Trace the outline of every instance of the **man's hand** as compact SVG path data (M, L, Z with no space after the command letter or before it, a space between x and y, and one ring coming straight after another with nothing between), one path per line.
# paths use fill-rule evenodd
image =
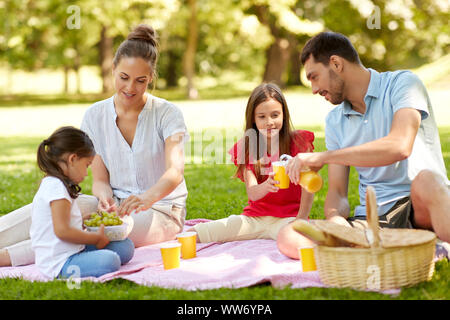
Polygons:
M300 175L301 171L305 171L309 170L318 171L322 168L324 164L323 158L324 152L316 152L314 153L300 153L291 159L289 161L286 167L286 172L289 177L291 182L298 185L300 181Z

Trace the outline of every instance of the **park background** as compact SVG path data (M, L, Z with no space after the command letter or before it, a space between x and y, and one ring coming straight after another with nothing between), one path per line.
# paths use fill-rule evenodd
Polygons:
M295 127L314 131L316 135L315 151L324 151L324 118L333 107L321 97L312 95L299 59L301 49L309 38L320 31L333 30L347 35L358 50L363 64L380 72L401 69L413 70L422 80L428 89L439 130L446 169L450 160L450 45L450 2L434 0L355 1L235 0L207 0L105 1L8 0L0 2L0 144L0 216L31 202L42 177L36 166L35 154L38 144L58 127L64 125L79 126L85 110L94 102L111 96L114 92L111 69L114 52L130 31L141 22L154 27L160 36L160 53L155 88L149 88L149 92L173 102L182 110L191 138L186 146L187 154L185 176L189 194L187 202L187 219L200 218L216 219L240 213L247 202L244 184L232 178L235 167L227 162L228 138L237 139L243 130L246 101L251 90L262 81L274 82L283 87ZM184 291L139 286L125 280L116 280L103 284L83 283L80 290L70 290L61 282L33 283L17 279L0 280L0 299L244 299L449 299L448 279L450 275L448 260L437 263L433 280L404 290L396 297L344 289L276 289L267 284L249 288L211 290L189 293ZM326 167L320 171L325 181L324 188L316 194L311 214L312 218L323 218L323 205L327 188ZM349 198L352 209L359 203L357 174L352 168ZM92 174L82 184L83 192L91 193ZM224 161L217 161L219 155Z

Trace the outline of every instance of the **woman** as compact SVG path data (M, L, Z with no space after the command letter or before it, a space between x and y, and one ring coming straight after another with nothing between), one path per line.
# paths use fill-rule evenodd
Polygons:
M113 72L116 94L108 99L96 103L89 107L84 116L81 127L89 136L93 142L97 154L92 164L93 182L93 196L82 195L76 200L84 217L97 210L118 211L130 225L131 232L128 237L133 241L136 247L173 239L183 228L186 212L187 189L184 179L184 143L189 137L181 111L174 105L164 100L151 95L146 92L148 85L155 80L158 55L158 45L156 32L148 25L139 25L118 48L113 63ZM29 264L34 262L34 256L29 239L29 232L31 205L28 205L0 218L0 266Z

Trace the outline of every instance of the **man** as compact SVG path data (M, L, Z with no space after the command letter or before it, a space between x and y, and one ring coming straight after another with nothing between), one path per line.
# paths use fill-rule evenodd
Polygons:
M317 171L328 163L328 190L324 209L326 219L344 225L356 227L367 227L365 197L367 185L373 186L376 193L380 226L395 228L417 228L433 230L442 241L450 241L450 198L449 183L442 155L438 131L430 101L426 89L418 77L409 71L400 71L379 73L362 65L355 49L348 39L339 33L323 32L310 39L303 49L301 59L314 94L318 93L334 105L338 105L327 115L325 134L327 152L300 153L288 163L287 172L292 182L298 184L300 168L308 167ZM297 247L308 244L308 240L296 232L288 225L280 231L277 241L280 252L292 258L298 258ZM355 208L354 217L349 218L348 186L350 166L354 166L359 175L360 205Z

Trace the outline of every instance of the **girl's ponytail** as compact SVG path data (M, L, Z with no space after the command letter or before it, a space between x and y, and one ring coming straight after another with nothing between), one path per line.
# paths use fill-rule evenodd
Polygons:
M74 199L76 199L81 190L81 187L73 182L70 178L65 175L59 163L64 162L63 155L73 153L80 157L86 157L95 155L93 144L87 134L80 130L73 127L63 127L58 129L47 139L41 142L37 151L37 163L39 168L48 176L53 176L61 180L65 186L70 196Z

